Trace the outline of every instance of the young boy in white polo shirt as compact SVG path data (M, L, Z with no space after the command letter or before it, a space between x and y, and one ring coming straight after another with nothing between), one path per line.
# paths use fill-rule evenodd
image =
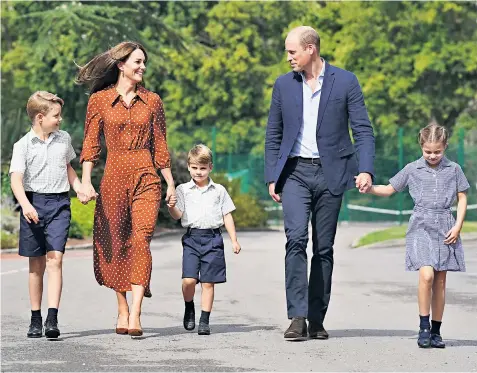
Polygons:
M71 185L77 194L80 190L81 184L74 169L70 166L70 161L76 157L69 134L58 129L62 120L61 113L64 101L54 94L43 91L37 91L28 99L27 112L32 122L31 130L14 145L9 173L11 177L11 188L21 207L19 245L19 255L29 257L29 288L31 307L31 323L27 334L28 338L38 338L43 336L43 329L41 311L41 303L43 291L43 277L46 268L48 274L48 313L45 325L45 337L50 338L57 338L60 334L57 317L62 287L62 261L69 230L71 216L69 192ZM79 196L82 203L87 201Z
M226 266L224 254L224 244L220 227L224 224L231 239L233 251L236 255L242 250L237 240L235 226L231 212L235 210L234 204L227 191L222 185L215 183L208 177L213 168L212 151L204 145L200 144L193 147L188 153L188 168L192 180L178 186L176 190L177 202L174 207L169 207L169 213L175 219L181 219L181 225L187 229L187 233L182 237L183 251L182 274L182 288L185 305L185 310L183 322L184 328L189 331L195 329L195 312L193 299L196 285L200 281L202 288L202 310L198 330L199 335L210 335L209 319L214 299L214 284L226 282Z

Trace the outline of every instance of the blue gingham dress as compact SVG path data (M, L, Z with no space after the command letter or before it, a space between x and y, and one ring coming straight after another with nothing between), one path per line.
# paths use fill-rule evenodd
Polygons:
M425 159L421 158L407 165L388 181L398 193L402 191L407 187L415 205L413 212L410 218L406 236L406 252L405 265L407 271L417 271L423 266L431 266L438 271L465 271L464 253L460 236L452 246L444 243L446 233L454 226L455 222L451 209L456 200L458 192L465 192L470 186L460 166L444 157L436 168L429 167Z

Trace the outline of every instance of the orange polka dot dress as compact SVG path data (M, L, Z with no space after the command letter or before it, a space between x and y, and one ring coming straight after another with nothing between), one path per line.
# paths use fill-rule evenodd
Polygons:
M97 163L101 149L100 137L104 135L107 151L107 158L95 210L93 235L94 253L94 271L97 282L118 292L131 291L131 283L145 286L145 297L151 297L150 284L152 261L150 250L150 242L156 225L161 196L161 182L156 169L170 168L170 157L167 146L165 116L162 101L158 95L139 86L135 97L128 106L113 86L91 95L88 104L85 126L84 139L80 162L88 161Z

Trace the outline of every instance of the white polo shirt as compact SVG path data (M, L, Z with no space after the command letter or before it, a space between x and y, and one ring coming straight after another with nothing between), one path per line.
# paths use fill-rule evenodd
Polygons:
M67 173L67 164L76 157L76 155L71 143L71 137L67 132L60 130L51 133L46 141L41 140L32 129L14 145L9 173L16 172L23 174L23 183L25 191L41 193L59 193L68 192L70 189Z
M224 223L223 216L235 210L235 206L230 196L225 188L222 185L214 183L209 177L209 184L203 188L199 188L193 180L178 186L176 190L177 200L176 206L183 214L181 219L181 223L183 227L203 229L213 229L221 227Z

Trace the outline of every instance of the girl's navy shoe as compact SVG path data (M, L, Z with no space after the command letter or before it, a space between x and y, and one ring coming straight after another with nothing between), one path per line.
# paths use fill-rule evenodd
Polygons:
M427 348L431 347L431 334L429 329L420 329L419 331L417 345L421 348Z
M434 348L445 348L445 344L442 339L442 337L438 334L432 333L430 339L431 337L431 346Z

